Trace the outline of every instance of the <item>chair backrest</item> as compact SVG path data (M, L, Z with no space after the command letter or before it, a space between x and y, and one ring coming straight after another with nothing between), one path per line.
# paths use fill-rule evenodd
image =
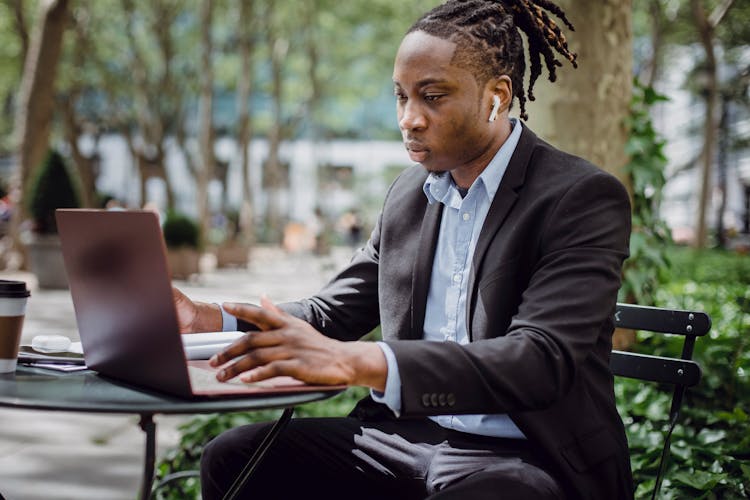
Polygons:
M691 361L696 337L707 335L711 326L710 317L704 312L667 309L618 303L614 318L616 326L620 328L684 336L681 357L674 358L633 353L613 350L610 359L610 365L613 375L673 385L674 389L670 411L670 421L659 465L652 500L658 495L665 463L669 452L671 435L678 420L683 397L686 389L697 384L701 377L701 369L698 363Z
M703 312L675 310L618 303L615 314L615 325L621 328L684 336L683 350L680 358L672 358L630 353L621 351L612 351L610 366L615 375L625 377L689 387L697 384L701 376L700 366L691 360L696 337L706 335L711 327L710 317Z

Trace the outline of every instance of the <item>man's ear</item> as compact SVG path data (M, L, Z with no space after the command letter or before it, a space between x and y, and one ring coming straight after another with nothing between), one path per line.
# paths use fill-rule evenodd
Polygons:
M513 93L512 81L508 75L503 75L490 79L487 84L488 88L486 89L493 95L500 97L500 111L507 111L511 104Z

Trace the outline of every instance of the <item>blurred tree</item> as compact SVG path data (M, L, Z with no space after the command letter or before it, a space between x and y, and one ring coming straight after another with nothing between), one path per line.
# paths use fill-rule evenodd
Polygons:
M201 52L200 95L199 102L199 145L201 164L196 175L197 189L197 203L199 215L199 222L203 235L208 235L210 228L210 215L208 195L208 185L215 173L214 133L213 118L213 99L214 85L212 29L214 4L213 0L202 0L200 12Z
M215 178L226 187L228 158L217 159L207 153L215 148L206 141L208 128L212 138L236 127L246 209L252 196L247 151L253 134L267 137L271 147L264 163L272 166L265 182L286 187L286 165L280 168L279 148L284 140L303 137L325 140L341 135L366 138L399 137L394 119L392 128L382 129L382 103L389 98L393 56L405 28L431 3L423 0L354 0L345 3L318 0L302 3L292 0L213 0L209 24L203 0L80 0L72 4L68 18L72 32L63 45L57 95L55 141L64 140L81 179L85 204L94 204L97 181L98 139L108 133L122 134L131 152L140 188L140 203L146 202L146 183L152 176L164 180L167 207L174 206L176 190L184 197L196 187L200 198L197 207L207 207L207 184ZM36 0L0 0L0 35L0 61L21 67L30 8ZM175 152L181 153L196 185L174 186L174 164L168 173L164 162ZM0 68L0 92L6 113L16 99L16 93L2 90L17 86L20 72L13 75L4 64ZM220 101L233 91L239 104L233 109ZM283 197L271 197L284 215ZM200 167L214 162L213 174Z
M279 149L284 136L284 123L283 106L285 98L284 79L285 62L290 48L290 26L284 22L289 19L290 10L293 6L288 2L279 2L275 0L264 0L263 9L263 21L265 28L266 44L270 59L270 93L272 110L270 126L268 132L268 154L263 168L264 187L267 191L266 222L269 237L275 241L280 241L284 209L281 205L281 192L289 180L279 157Z
M735 0L724 0L708 14L703 0L690 0L690 6L701 44L705 53L705 59L703 69L705 77L705 90L704 97L706 109L706 113L704 118L703 145L701 168L701 184L696 228L695 247L704 248L707 242L707 227L706 218L711 188L711 178L712 168L715 161L716 129L718 128L717 109L719 87L718 66L715 46L716 42L716 28L725 16Z
M29 26L27 18L27 11L28 3L23 0L5 0L3 2L12 13L12 17L13 21L12 25L21 42L21 51L19 59L20 70L23 70L30 43Z
M60 56L63 34L66 25L68 4L67 0L50 0L41 4L41 8L25 61L23 76L19 92L18 105L16 113L15 132L18 143L18 161L21 185L25 184L33 168L41 164L48 147L54 104L54 89L56 72Z
M62 134L68 146L81 186L80 193L82 205L86 207L94 207L97 203L96 196L96 181L98 174L98 156L97 149L103 118L98 110L87 105L86 98L96 84L96 79L92 73L99 62L96 45L96 29L89 2L79 2L72 10L70 17L71 35L66 38L63 50L56 102L56 107L62 127ZM81 139L86 133L94 138L94 146L89 153L81 150Z
M253 55L256 44L252 31L258 27L254 21L253 10L256 3L252 0L239 0L239 7L238 24L236 28L240 61L239 73L237 81L237 105L238 109L237 140L240 156L240 165L242 189L242 198L239 217L240 231L245 244L253 244L253 226L252 193L250 182L250 174L249 147L252 134L252 110L250 106L250 99L252 87L252 79Z
M732 106L742 103L741 94L727 88L741 80L732 77L743 72L743 56L750 42L750 3L727 0L634 0L635 12L635 31L649 41L641 52L648 54L646 62L636 61L637 74L642 82L658 85L661 71L657 69L675 54L675 48L694 52L693 68L685 73L684 86L705 104L702 116L691 119L694 125L688 133L696 135L696 143L701 144L700 152L691 160L676 170L699 168L699 207L695 214L695 246L706 246L708 234L707 214L712 193L718 190L721 195L716 210L722 210L724 192L720 162L722 143L732 148L732 140L720 142L723 129L731 136L733 126L721 127L720 98L731 96ZM717 242L721 244L723 237L721 224L716 224ZM719 185L712 189L715 167ZM650 72L652 66L657 68Z
M169 132L174 130L181 115L183 95L177 81L179 76L176 72L178 46L173 32L179 27L178 18L185 7L183 3L173 0L157 0L135 4L137 0L122 0L121 5L125 18L126 34L130 51L130 67L133 86L132 91L138 129L137 137L128 123L123 131L140 174L141 192L141 204L146 201L146 181L153 177L163 180L166 190L167 209L172 209L175 205L174 189L167 174L165 163L166 147ZM155 51L153 46L143 47L144 43L155 44Z
M13 151L12 134L16 94L22 75L30 41L30 27L34 21L32 13L36 11L36 2L20 0L0 0L0 156Z

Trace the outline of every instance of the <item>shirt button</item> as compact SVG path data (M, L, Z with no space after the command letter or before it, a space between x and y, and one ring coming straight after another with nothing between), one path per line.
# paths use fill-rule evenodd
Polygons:
M455 273L453 276L453 280L455 283L459 283L461 280L461 274L459 273Z
M464 221L468 221L471 217L469 213L465 212L462 217Z

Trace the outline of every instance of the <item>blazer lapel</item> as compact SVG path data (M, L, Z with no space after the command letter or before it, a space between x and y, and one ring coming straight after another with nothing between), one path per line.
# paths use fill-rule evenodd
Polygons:
M472 340L471 322L472 318L476 279L487 251L497 232L503 223L518 198L518 190L523 184L527 167L534 147L537 141L536 135L528 128L524 127L515 150L511 158L498 190L495 195L481 230L473 256L471 270L468 285L468 291L466 313L466 322L468 337Z
M423 335L423 328L427 297L429 289L432 269L438 238L443 205L442 203L427 204L421 226L417 254L415 258L412 274L412 293L411 328L405 339L421 339Z

